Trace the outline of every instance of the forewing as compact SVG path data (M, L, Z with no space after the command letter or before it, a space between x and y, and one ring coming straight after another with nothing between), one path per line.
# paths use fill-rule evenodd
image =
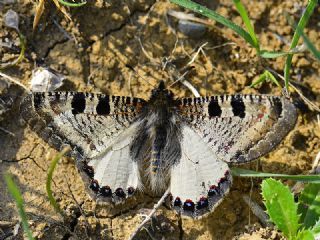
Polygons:
M65 145L69 145L74 150L73 154L78 160L81 159L91 158L98 155L115 142L118 136L122 133L134 122L143 102L142 99L126 97L110 96L102 94L67 92L52 92L44 93L36 92L25 97L21 105L21 112L22 116L27 122L41 137L58 150L60 150Z
M104 200L117 202L124 199L135 191L139 184L139 180L136 163L134 163L130 157L129 150L129 144L136 132L137 123L136 118L144 102L142 99L126 97L111 96L100 94L65 92L50 92L46 93L33 93L24 98L21 105L21 112L22 116L28 123L42 138L59 151L66 145L72 147L71 156L75 158L77 166L84 180L87 184L89 189L90 195L95 198L101 198Z
M202 141L208 144L220 160L232 163L241 163L253 160L271 151L287 134L294 126L296 121L297 115L294 105L287 99L282 97L261 95L235 95L231 96L226 95L222 96L216 96L200 98L188 98L179 100L179 111L182 120L188 125L201 137Z
M207 144L203 142L200 136L187 126L183 126L182 129L181 152L181 157L171 169L171 183L170 188L173 199L172 203L175 209L184 215L196 218L200 217L214 210L214 209L228 192L232 181L232 178L227 164L216 157L214 153Z

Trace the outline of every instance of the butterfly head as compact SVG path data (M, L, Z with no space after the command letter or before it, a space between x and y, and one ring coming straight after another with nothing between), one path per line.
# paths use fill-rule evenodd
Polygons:
M165 87L165 85L164 81L160 81L160 82L157 88L153 89L152 92L150 100L160 99L167 100L172 100L173 98L173 93Z

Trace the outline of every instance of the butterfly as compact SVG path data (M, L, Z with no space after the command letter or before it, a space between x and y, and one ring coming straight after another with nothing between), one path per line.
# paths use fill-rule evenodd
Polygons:
M171 196L170 200L173 208L183 215L197 218L213 211L227 194L232 183L232 178L229 167L231 165L245 163L258 158L272 150L287 134L295 125L297 114L295 106L285 97L261 95L227 95L193 98L175 98L167 88L163 81L153 90L148 101L138 98L79 92L34 92L25 97L21 104L21 114L33 130L59 151L68 145L72 149L70 154L76 161L76 165L91 197L95 199L115 204L126 201L138 192L149 192L160 195L169 188Z

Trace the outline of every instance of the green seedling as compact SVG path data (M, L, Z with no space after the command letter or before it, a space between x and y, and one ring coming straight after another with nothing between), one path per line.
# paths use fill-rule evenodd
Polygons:
M270 178L263 181L261 185L264 202L265 207L270 219L288 240L313 240L320 236L320 225L319 221L320 213L320 206L319 202L320 196L320 183L310 183L305 187L300 196L298 204L294 201L294 197L287 186L286 186L279 181Z
M5 174L4 179L7 185L7 187L16 204L20 218L22 223L23 229L29 240L33 240L34 239L28 223L27 217L24 206L24 201L22 196L18 187L13 180L11 175L9 174Z
M54 208L60 215L64 216L64 214L56 200L53 195L53 192L51 187L52 185L52 179L54 171L59 161L62 157L63 155L69 151L69 148L65 148L59 153L55 156L51 163L48 171L46 185L46 189L49 201L50 201L50 203Z

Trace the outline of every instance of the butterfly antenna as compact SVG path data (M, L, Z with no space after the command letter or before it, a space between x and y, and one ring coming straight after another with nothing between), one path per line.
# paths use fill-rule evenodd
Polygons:
M194 86L192 86L190 82L184 79L185 76L189 73L192 68L190 69L189 69L182 74L178 79L168 86L168 88L170 88L175 84L178 82L180 82L184 85L192 92L195 97L200 97L200 94L199 93Z

